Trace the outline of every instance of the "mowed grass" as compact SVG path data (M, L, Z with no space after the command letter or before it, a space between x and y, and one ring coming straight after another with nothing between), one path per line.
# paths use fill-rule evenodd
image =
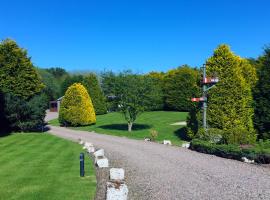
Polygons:
M87 131L94 131L98 133L114 135L118 136L122 136L135 139L143 139L150 136L150 130L154 129L158 131L157 141L161 141L165 139L167 140L171 140L173 144L177 145L182 143L181 136L181 129L184 126L174 125L170 124L181 121L186 121L187 113L185 112L178 112L158 111L153 112L146 112L140 115L136 121L133 127L133 131L131 133L127 131L127 123L124 119L123 115L116 112L97 116L97 122L95 125L79 127L74 128L77 129ZM59 126L58 120L57 119L50 121L50 124L53 125Z
M20 133L0 138L0 200L11 200L15 199L30 200L78 200L76 199L85 200L94 199L96 188L96 179L92 161L86 155L85 164L86 177L81 178L79 175L79 155L82 150L81 146L73 142L68 141L43 133Z

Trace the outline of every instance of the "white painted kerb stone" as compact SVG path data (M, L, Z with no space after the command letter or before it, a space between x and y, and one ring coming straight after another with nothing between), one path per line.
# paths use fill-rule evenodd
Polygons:
M254 163L254 160L249 160L248 158L244 157L242 157L241 160L246 163Z
M171 141L169 140L165 140L164 139L163 144L167 145L171 145Z
M190 143L184 143L180 146L184 148L189 148L190 147Z
M95 148L93 147L88 147L87 150L88 153L94 153L95 152Z
M101 150L96 150L98 151L94 152L94 156L97 158L98 157L104 156L104 149L99 149Z
M128 189L126 184L121 184L118 186L117 187L115 183L108 182L107 185L107 191L106 200L127 200L128 196Z
M124 179L124 169L120 168L111 168L110 171L110 179L115 181L118 180L123 181Z
M96 163L99 168L104 168L109 167L109 162L107 158L105 157L101 157L103 158L98 158L96 159Z

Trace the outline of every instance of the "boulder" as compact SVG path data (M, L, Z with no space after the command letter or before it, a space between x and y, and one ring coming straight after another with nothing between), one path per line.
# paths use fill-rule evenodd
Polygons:
M127 200L128 198L128 189L126 184L122 183L116 183L108 182L107 185L107 189L106 200Z
M124 180L124 169L120 168L111 168L110 171L110 180L114 180L114 181L118 180L120 181Z

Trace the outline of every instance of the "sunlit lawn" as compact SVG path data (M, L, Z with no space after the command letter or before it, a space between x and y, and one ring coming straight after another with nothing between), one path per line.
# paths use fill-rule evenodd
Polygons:
M0 199L7 200L17 199L26 200L69 200L80 199L84 200L94 199L96 188L96 182L95 173L92 162L89 158L86 157L86 177L82 178L79 175L79 155L82 150L81 146L73 142L68 141L43 133L22 133L0 138Z
M98 133L108 134L112 135L121 136L137 139L143 139L146 137L150 137L150 129L154 129L158 131L158 136L157 141L161 141L165 139L171 140L175 144L181 144L182 142L179 136L181 133L180 129L184 126L174 125L170 124L181 121L186 121L187 113L183 112L154 111L156 112L146 112L139 116L135 124L131 133L127 131L127 124L122 114L116 112L97 116L97 122L95 125L79 127L74 128L77 129L87 131L94 131ZM51 125L59 125L57 118L56 120L49 121Z

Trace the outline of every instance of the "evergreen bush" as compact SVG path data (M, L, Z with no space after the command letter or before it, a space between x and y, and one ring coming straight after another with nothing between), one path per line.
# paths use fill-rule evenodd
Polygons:
M84 125L88 125L96 123L96 118L95 111L93 106L92 101L87 91L83 85L79 83L75 83L68 88L61 102L59 114L59 121L61 125L76 126Z

